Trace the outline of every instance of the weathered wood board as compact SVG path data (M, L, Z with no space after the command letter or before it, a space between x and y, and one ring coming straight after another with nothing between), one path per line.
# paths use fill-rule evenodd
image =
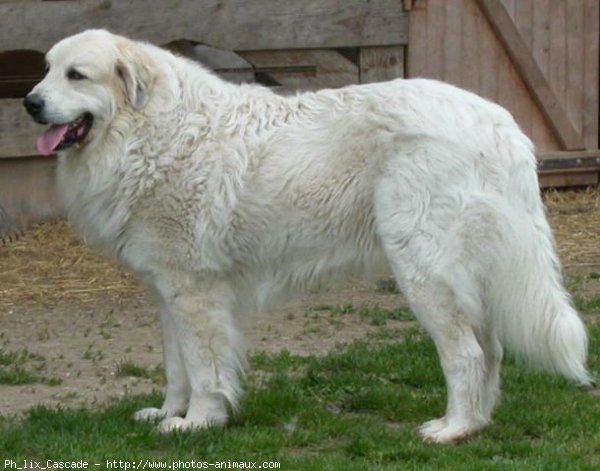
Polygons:
M74 1L2 0L0 4L0 50L25 49L44 51L60 39L85 29L101 27L158 44L164 44L177 39L188 39L225 49L240 50L307 48L323 48L372 45L406 44L408 40L408 14L399 0L363 0L327 1L301 0L288 1L254 0L250 3L244 0L180 0L173 2L158 0L96 0Z
M387 47L366 47L360 48L359 55L359 65L360 69L359 78L360 83L367 83L385 81L406 76L404 64L405 58L405 47L401 46L389 46Z
M35 137L43 131L43 127L32 120L27 114L22 104L22 99L4 99L0 101L0 159L36 155Z
M408 48L407 75L427 77L445 80L478 93L508 108L522 128L533 140L540 152L598 149L600 5L597 0L416 0L412 3Z
M26 159L6 159L0 160L0 203L20 228L25 228L33 224L61 216L56 192L54 172L55 158L31 158Z

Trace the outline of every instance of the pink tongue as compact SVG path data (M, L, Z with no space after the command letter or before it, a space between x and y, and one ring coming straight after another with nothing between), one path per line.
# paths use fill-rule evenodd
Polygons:
M39 137L37 140L37 149L40 154L46 156L50 155L54 150L60 143L65 135L68 129L68 124L64 124L60 125L53 125L41 135Z

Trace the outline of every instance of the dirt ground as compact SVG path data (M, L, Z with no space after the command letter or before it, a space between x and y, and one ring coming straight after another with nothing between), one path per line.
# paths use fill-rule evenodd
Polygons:
M31 384L19 385L0 384L0 415L10 415L40 404L68 406L103 404L112 399L162 388L154 379L119 375L123 365L132 363L149 371L161 369L162 359L157 312L151 296L128 275L84 246L63 222L54 222L31 230L19 241L0 248L0 353L27 351L25 367L42 379ZM364 283L309 294L275 311L241 320L251 351L279 352L284 348L295 354L323 354L339 343L348 342L376 329L372 322L353 313L343 314L344 309L330 309L341 306L395 308L404 304L400 296ZM546 196L550 220L555 231L559 251L570 287L583 295L600 294L600 281L597 276L586 276L600 271L600 190L590 189L584 191L550 192Z

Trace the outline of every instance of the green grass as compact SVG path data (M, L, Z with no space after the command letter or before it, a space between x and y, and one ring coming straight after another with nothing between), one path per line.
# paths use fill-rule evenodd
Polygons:
M299 357L286 352L276 355L258 354L252 358L254 371L247 380L247 393L238 412L226 428L168 435L158 435L150 424L135 423L130 416L137 408L162 402L159 394L126 398L102 410L33 408L24 419L5 417L0 420L0 458L13 460L82 459L97 463L107 460L202 461L279 461L283 470L385 470L414 469L479 470L483 469L532 470L600 469L600 403L597 395L580 391L560 379L526 369L508 359L503 369L503 398L495 416L495 422L480 434L457 446L424 445L413 430L422 422L442 414L445 402L445 389L434 346L418 329L405 329L402 342L375 342L373 338L354 342L323 357ZM591 365L597 375L600 368L600 324L590 328L592 339Z
M45 377L39 373L45 366L44 358L40 356L24 350L18 351L10 351L0 348L0 384L13 385L19 385L39 383L55 386L61 384L62 380L52 377Z
M127 377L132 377L149 379L156 384L164 384L165 382L162 365L161 367L155 367L151 368L140 366L129 360L124 360L117 365L115 376L120 378Z
M583 313L594 314L600 314L600 296L595 296L591 298L585 298L578 296L574 296L574 303L577 310Z
M388 320L393 320L410 321L415 319L411 311L406 307L400 307L392 310L376 306L372 307L366 307L358 310L358 314L361 319L367 321L372 325L377 326L383 326L387 325Z
M331 316L353 314L357 314L360 319L369 323L375 326L385 326L388 320L392 320L411 321L415 319L409 308L403 306L398 308L392 309L382 308L376 305L357 308L350 303L338 305L331 305L327 304L312 306L311 311L313 316L318 317L320 312L328 312Z

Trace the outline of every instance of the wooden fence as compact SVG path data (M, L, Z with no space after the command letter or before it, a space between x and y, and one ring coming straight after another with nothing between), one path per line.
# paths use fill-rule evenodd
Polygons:
M21 103L23 95L43 76L43 54L60 38L91 27L104 27L118 33L162 45L199 60L230 80L257 81L278 88L282 93L299 89L314 89L385 80L398 77L429 77L445 80L481 94L507 107L537 146L543 185L597 184L600 158L598 150L599 11L598 0L288 0L277 2L266 0L180 0L176 2L153 0L0 0L0 201L22 224L56 215L53 179L53 160L35 156L34 140L40 129L24 113Z

